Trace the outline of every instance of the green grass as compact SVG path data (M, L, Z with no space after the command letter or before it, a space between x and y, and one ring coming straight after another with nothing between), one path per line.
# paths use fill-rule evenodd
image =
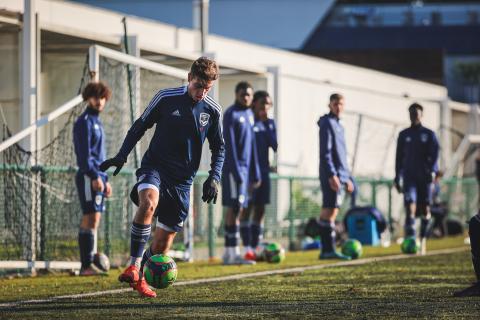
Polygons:
M0 311L0 318L23 319L53 319L57 318L80 319L129 319L133 317L152 318L164 317L177 318L206 317L231 318L355 318L390 318L399 319L407 317L428 318L477 318L480 313L480 298L456 299L451 297L452 292L469 284L474 279L469 253L466 252L385 262L378 262L357 266L330 268L296 274L288 274L200 285L180 286L158 291L158 299L147 300L139 298L135 292L91 298L86 298L20 306ZM42 298L64 294L97 291L124 287L116 281L119 270L114 270L109 277L93 278L84 278L61 275L51 275L32 278L0 279L0 302ZM224 266L205 263L179 264L179 281L272 269L328 263L317 259L318 252L290 252L285 262L279 265L260 263L255 266ZM463 237L429 242L429 250L463 246ZM387 248L365 248L365 257L398 254L398 245Z

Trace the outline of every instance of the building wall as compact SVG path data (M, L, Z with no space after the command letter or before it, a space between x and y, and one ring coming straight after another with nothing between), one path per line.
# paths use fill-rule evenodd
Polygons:
M392 139L402 127L408 125L407 106L416 100L425 106L425 124L435 130L439 129L439 105L435 101L442 101L447 95L444 87L304 55L211 35L208 39L209 49L221 64L235 63L239 68L253 66L258 68L271 66L278 68L278 89L275 104L280 145L278 155L279 172L287 174L314 175L318 174L318 127L316 123L319 117L327 112L328 97L333 92L342 92L346 97L348 111L367 116L375 117L389 123L385 125L376 120L369 120L362 129L357 150L361 156L356 162L355 173L360 175L393 177L393 154ZM120 23L122 16L116 13L64 2L53 2L41 0L37 3L39 8L41 26L46 29L95 40L101 39L106 42L117 43L120 39L121 32ZM199 38L197 32L143 20L129 16L129 33L138 35L140 48L160 53L168 50L172 53L184 54L198 56L194 41ZM225 108L233 102L234 87L239 78L225 76L220 79L220 102ZM350 159L353 160L353 154L357 132L358 116L350 114L345 116L345 123ZM265 75L251 75L247 77L257 87L266 82ZM18 3L6 1L13 8L18 7Z
M20 115L18 111L20 104L20 75L19 36L19 32L0 32L0 106L2 109L6 119L5 119L8 126L13 132L17 132L20 127ZM3 117L0 116L0 123L4 124Z

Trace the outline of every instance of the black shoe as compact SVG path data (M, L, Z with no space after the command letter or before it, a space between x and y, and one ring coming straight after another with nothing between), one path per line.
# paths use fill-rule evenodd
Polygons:
M480 282L477 282L471 286L464 289L460 291L455 292L453 295L455 297L469 297L480 296Z

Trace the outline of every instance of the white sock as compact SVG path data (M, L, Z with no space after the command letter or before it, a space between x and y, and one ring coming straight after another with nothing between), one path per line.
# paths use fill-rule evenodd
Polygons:
M234 247L232 247L233 251L233 255L235 256L239 256L240 254L240 247L238 246Z
M248 252L252 251L252 250L251 246L245 246L244 249L244 254L248 253Z

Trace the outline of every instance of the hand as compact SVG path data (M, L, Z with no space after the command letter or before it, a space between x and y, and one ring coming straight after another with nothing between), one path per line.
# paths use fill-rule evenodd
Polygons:
M101 177L97 177L97 179L93 180L92 181L92 189L96 192L103 192L104 189L104 185L103 181Z
M204 183L203 185L203 189L202 200L207 203L211 203L213 200L213 204L215 204L217 199L219 182L210 176Z
M257 181L257 182L250 183L248 187L248 191L250 195L252 194L254 190L259 188L261 185L261 181Z
M346 189L348 193L352 193L354 191L355 187L352 181L350 180L349 179L346 183Z
M251 188L254 189L258 189L261 185L262 181L260 180L258 181L256 181L251 184Z
M126 161L117 156L113 157L115 158L108 159L101 163L100 166L100 170L105 172L107 170L111 167L113 166L116 167L115 172L114 170L113 176L115 176L119 173Z
M329 178L329 184L332 190L336 192L340 191L341 185L339 178L337 176L333 176Z
M107 198L111 197L112 193L112 188L110 183L108 182L106 182L105 187L105 197L107 197Z
M394 186L396 189L398 193L403 193L403 189L400 182L400 178L399 177L395 177L394 180Z

